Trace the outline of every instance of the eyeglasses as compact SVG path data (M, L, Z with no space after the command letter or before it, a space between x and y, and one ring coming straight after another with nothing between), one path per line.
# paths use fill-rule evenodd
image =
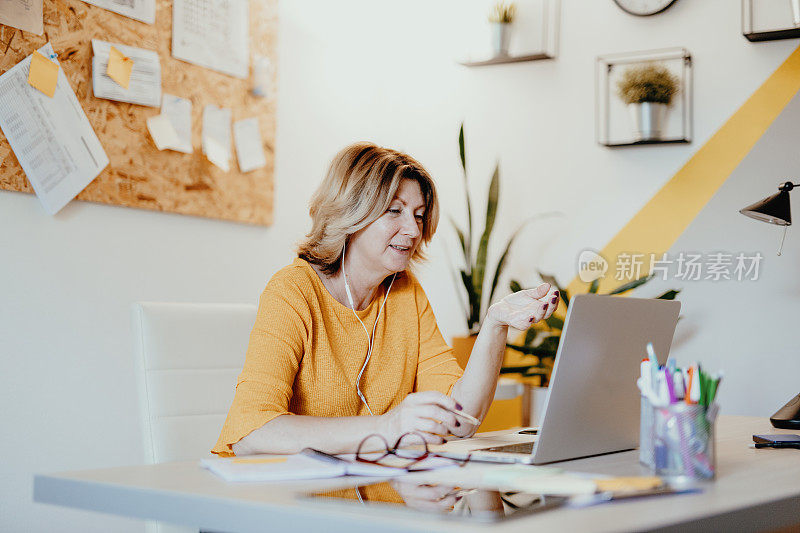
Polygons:
M358 446L355 459L360 462L405 469L409 472L427 470L419 466L421 462L431 457L444 457L430 451L423 435L418 432L408 432L401 435L392 447L381 434L370 434L363 439ZM462 466L469 462L470 456L468 455L464 460L450 459Z

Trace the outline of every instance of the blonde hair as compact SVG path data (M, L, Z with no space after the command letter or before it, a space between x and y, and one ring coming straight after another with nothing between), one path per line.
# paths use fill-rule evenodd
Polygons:
M422 239L411 258L412 263L425 259L422 249L431 239L438 224L438 201L433 180L421 164L407 154L366 142L359 142L344 148L333 158L325 178L312 196L309 212L312 219L312 228L298 248L298 256L317 266L328 275L335 275L340 269L343 250L349 236L361 230L383 215L390 205L404 179L413 179L419 184L424 200Z

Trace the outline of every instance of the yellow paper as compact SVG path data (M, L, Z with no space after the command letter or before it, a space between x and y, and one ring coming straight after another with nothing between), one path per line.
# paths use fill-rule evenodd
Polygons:
M28 80L29 84L43 93L52 98L55 92L57 83L59 66L48 59L37 51L32 54Z
M278 463L282 463L287 461L287 457L270 457L268 458L234 458L232 462L236 464L259 464Z
M125 56L118 50L112 46L110 48L109 60L107 70L107 75L125 89L129 89L130 78L134 62L131 58Z
M653 476L643 476L639 477L619 477L603 479L594 479L600 492L608 491L615 492L619 492L636 491L652 489L660 487L663 483L660 477Z

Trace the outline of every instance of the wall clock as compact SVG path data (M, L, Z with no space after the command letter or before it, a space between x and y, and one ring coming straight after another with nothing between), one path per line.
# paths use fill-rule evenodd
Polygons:
M648 16L657 14L663 12L673 4L674 4L676 0L614 0L615 4L627 13L638 16Z

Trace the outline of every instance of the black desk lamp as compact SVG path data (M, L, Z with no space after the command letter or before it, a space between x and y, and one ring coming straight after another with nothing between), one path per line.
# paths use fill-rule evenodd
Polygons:
M785 236L786 230L791 224L791 213L789 193L794 187L800 187L800 184L794 184L790 182L786 182L779 187L779 192L740 210L742 214L755 219L784 227L784 232L778 252L780 256ZM800 429L800 393L771 416L770 421L774 427L788 429Z

